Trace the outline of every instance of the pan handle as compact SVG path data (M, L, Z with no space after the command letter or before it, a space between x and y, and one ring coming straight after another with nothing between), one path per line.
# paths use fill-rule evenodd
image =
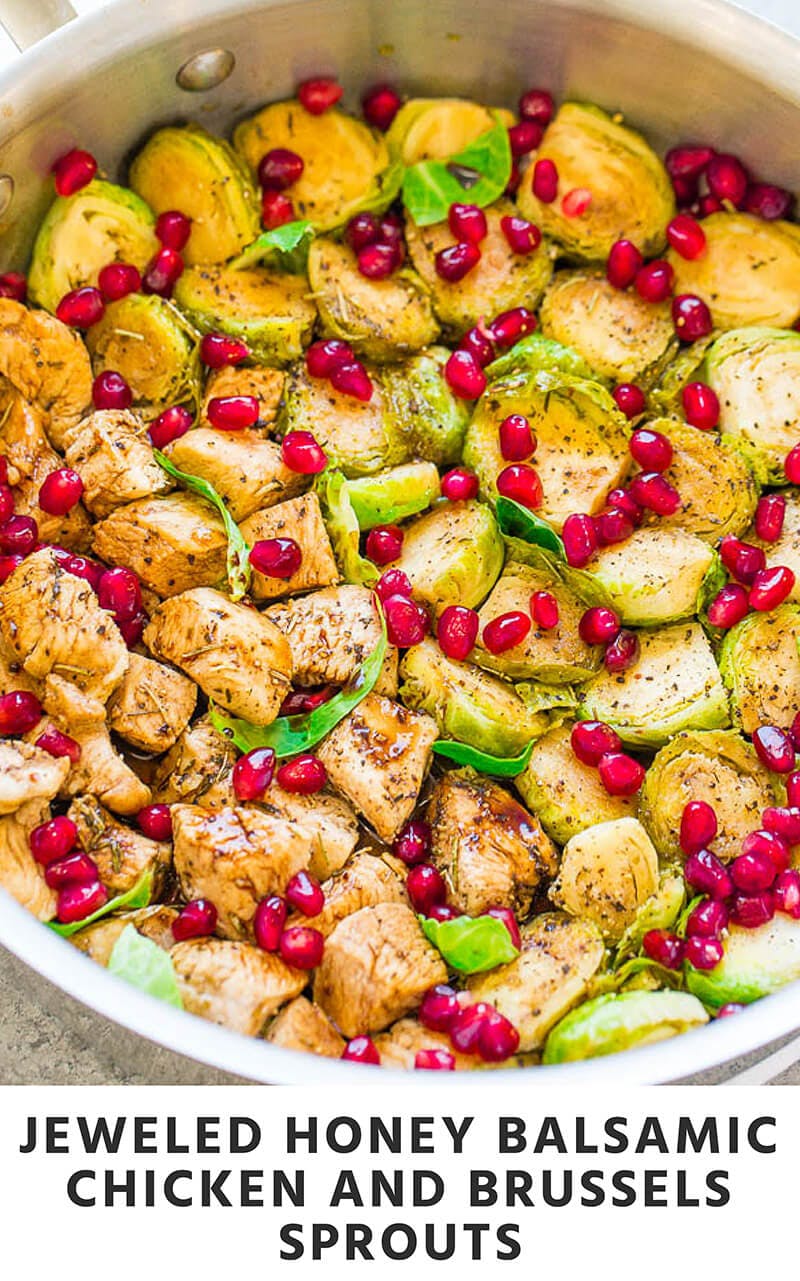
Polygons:
M69 0L0 0L0 23L19 49L23 51L75 17L76 13Z

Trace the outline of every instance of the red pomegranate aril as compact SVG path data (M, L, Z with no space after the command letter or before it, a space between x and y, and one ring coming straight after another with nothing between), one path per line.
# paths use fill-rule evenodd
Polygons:
M782 836L773 831L763 828L748 834L742 843L742 857L754 856L760 860L765 858L771 865L774 876L789 866L790 860L790 848ZM738 883L734 875L734 882Z
M141 289L141 275L138 269L132 264L114 262L106 265L100 271L98 277L98 285L104 299L109 302L118 300Z
M503 459L510 462L520 462L528 458L536 451L536 439L527 418L520 414L512 414L502 420L499 427L499 436L500 448Z
M316 968L321 962L324 950L324 936L317 930L308 926L295 926L283 931L277 948L284 961L295 968L306 971Z
M101 319L105 310L105 304L99 289L88 285L68 292L60 301L56 309L56 317L68 326L85 330L89 328Z
M730 905L730 920L746 929L756 929L773 919L776 908L775 899L773 893L767 890L756 894L740 894L735 896Z
M155 229L156 236L164 247L179 252L184 248L190 237L192 226L191 219L178 210L169 210L161 213L156 220Z
M635 528L642 524L643 514L642 509L634 500L627 489L615 488L609 492L607 500L609 508L620 510Z
M192 427L193 417L189 410L183 406L172 406L165 410L151 423L148 433L152 445L156 448L163 449L173 441L183 436Z
M679 841L682 852L688 856L697 854L712 842L718 831L718 824L716 814L712 806L707 801L689 801L684 807L681 819Z
M353 363L355 358L350 344L338 339L328 339L315 342L306 350L305 356L306 368L311 376L317 378L329 378L337 366Z
M422 862L411 867L407 875L406 886L413 907L418 913L425 914L434 905L444 903L446 898L446 887L443 877L436 867L429 863Z
M27 281L24 274L16 272L7 272L0 274L0 297L9 298L19 302L25 302L27 295Z
M685 960L696 969L707 971L712 970L719 964L724 954L723 944L718 938L695 935L686 939L684 952Z
M502 349L512 346L521 338L533 332L537 326L536 316L527 308L520 306L501 313L492 322L490 329L490 334L494 343Z
M118 372L111 370L105 370L98 375L93 384L92 391L92 399L95 408L99 410L124 410L130 408L133 398L131 389L125 379Z
M14 497L12 489L4 481L0 485L0 525L4 524L12 517L14 510ZM3 465L7 461L3 457L2 461Z
M451 1042L454 1048L463 1053L472 1054L478 1053L478 1043L481 1031L487 1019L496 1013L493 1007L487 1003L478 1001L471 1005L461 1006L452 1020L448 1029Z
M93 180L97 172L97 161L89 152L74 147L56 160L52 167L56 192L60 197L69 197L81 190Z
M766 564L766 558L763 550L751 544L743 542L730 535L723 538L720 547L720 553L723 563L732 575L745 585L751 585L757 573L764 569Z
M278 895L273 895L260 901L256 908L253 921L254 938L257 945L265 951L274 952L278 949L288 910L286 900Z
M372 214L365 212L356 215L347 223L344 234L345 240L356 253L377 242L381 239L380 225L378 219Z
M670 465L673 458L673 449L670 440L660 432L646 428L641 428L633 432L629 442L630 453L634 459L645 472L664 472Z
M435 256L435 269L438 276L446 282L453 283L460 281L475 267L480 260L482 254L476 244L467 241L463 241L439 251Z
M508 135L512 156L516 159L520 158L537 149L541 142L544 130L542 125L535 120L524 119L508 128Z
M636 633L628 629L621 629L613 640L607 645L604 655L604 665L609 672L617 673L628 669L638 658L640 650L640 642Z
M332 108L342 97L344 88L332 77L315 77L303 81L297 88L297 98L309 114L320 115Z
M465 660L473 648L477 637L479 626L479 617L476 611L470 608L456 605L449 605L443 611L437 623L437 637L441 650L447 657L459 661Z
M532 190L535 197L543 203L554 203L558 192L558 173L555 163L547 158L541 158L535 162L533 167L532 184Z
M680 177L697 178L703 174L715 153L712 148L704 145L680 145L667 152L665 163L667 170L672 178Z
M467 501L476 497L479 489L479 481L475 473L464 467L457 467L445 473L441 480L441 494L450 501Z
M700 199L694 211L699 218L704 218L714 213L722 212L724 208L723 204L714 196L710 194L704 194Z
M515 1054L519 1047L520 1038L518 1030L514 1026L505 1016L495 1010L481 1024L477 1041L478 1054L486 1062L502 1062Z
M727 1017L741 1013L746 1009L746 1005L742 1003L732 1002L728 1002L717 1010L715 1017L717 1019Z
M142 278L142 289L144 293L169 298L176 282L184 271L184 261L180 254L177 250L164 246L151 259L145 268Z
M705 169L705 177L711 195L722 201L728 201L738 209L743 205L748 185L748 174L738 158L730 154L718 153L711 157Z
M364 403L371 401L373 391L373 385L363 365L357 361L336 365L330 376L331 385L337 390Z
M745 893L756 893L768 889L772 884L776 875L776 870L771 861L765 854L756 851L748 854L742 854L735 858L730 866L730 874L736 888Z
M307 431L290 431L284 436L281 446L282 461L291 470L299 474L312 475L321 473L327 465L327 456L312 434Z
M75 851L51 862L45 867L44 878L46 883L51 889L58 890L69 886L90 883L96 883L98 879L98 869L96 864L87 854L80 850Z
M793 807L796 806L800 807L800 772L792 772L786 780L786 791L788 804Z
M172 840L173 832L171 809L169 805L164 803L156 803L143 808L136 814L136 822L143 834L153 840L160 842L167 842Z
M755 576L749 592L749 603L752 609L763 612L771 611L779 606L791 593L795 584L795 576L792 570L785 566L777 566L760 570Z
M310 917L315 916L321 911L325 903L325 894L316 878L305 870L300 870L292 876L286 886L285 897L288 903L303 914Z
M179 914L172 923L171 930L174 939L178 942L193 938L206 937L212 935L216 927L217 921L217 910L213 902L207 899L199 898L191 901L184 905Z
M209 368L216 369L239 365L249 357L249 349L245 343L221 333L211 333L203 336L200 347L200 356L203 363Z
M10 691L0 696L0 735L19 737L31 730L41 718L44 711L36 695L26 691Z
M522 643L531 630L532 620L528 614L516 610L507 612L493 619L485 625L482 635L482 642L487 651L493 655L502 653Z
M361 1035L351 1039L347 1044L341 1055L341 1059L346 1061L370 1065L380 1065L380 1054L371 1038L367 1035Z
M384 608L389 643L399 648L409 648L421 642L428 633L429 625L428 614L422 605L404 596L396 595L385 599Z
M67 885L59 891L57 899L56 918L62 924L68 924L82 920L104 906L108 899L108 891L99 880Z
M495 357L494 345L488 336L479 326L475 326L464 334L458 345L458 349L471 355L481 369L488 365Z
M271 783L275 767L275 752L270 748L256 748L241 756L234 765L232 775L233 788L237 799L241 801L256 800L262 796Z
M67 757L75 764L81 759L81 746L77 741L51 725L36 739L35 745L55 757Z
M653 929L644 934L642 941L642 948L646 956L658 964L668 969L679 970L684 959L685 947L684 941L675 934L665 929Z
M754 525L757 536L763 541L773 543L779 539L782 532L785 515L785 499L782 494L772 493L761 496L756 509Z
M594 519L599 543L603 546L610 546L627 540L632 534L634 530L634 524L623 510L615 508L601 512Z
M514 501L527 508L534 510L541 506L544 497L539 473L532 467L523 463L516 463L508 466L497 477L496 486L499 494Z
M309 752L298 756L282 765L277 772L277 783L287 791L296 794L309 795L319 792L327 784L327 770L321 761Z
M501 922L505 927L509 934L513 946L519 950L521 947L521 937L518 923L514 914L510 908L502 905L493 905L486 909L484 915L494 918Z
M592 517L583 513L573 513L567 517L562 530L562 539L564 543L566 560L570 566L580 568L586 565L598 548L598 540L596 528Z
M613 389L612 396L617 406L624 415L629 419L636 417L644 412L646 408L646 400L645 393L638 385L630 383L623 383L618 385Z
M796 749L796 750L800 751L800 711L795 716L789 729L789 734Z
M444 984L439 984L427 990L424 995L418 1011L419 1022L429 1030L444 1032L448 1031L461 1010L456 991L451 986Z
M82 556L68 554L66 559L60 561L65 571L88 582L95 592L98 588L100 579L105 571L105 566L99 562L91 560Z
M465 350L456 350L451 354L446 363L444 373L445 379L453 394L462 399L477 400L486 388L487 379L485 374L473 355Z
M791 773L795 767L795 749L789 734L778 726L759 726L752 735L752 743L760 760L768 769L778 773Z
M134 649L141 639L145 627L149 620L149 616L145 611L141 611L129 619L115 619L118 628L128 649Z
M691 887L715 899L726 900L733 891L733 883L728 870L717 856L707 849L702 849L688 856L684 865L684 877Z
M672 318L677 335L683 342L690 343L708 336L712 332L713 324L710 312L705 302L695 295L684 294L674 297L672 303Z
M337 692L335 686L327 685L315 690L294 690L287 695L281 705L280 716L290 716L301 715L313 710L327 702Z
M367 537L365 547L368 558L378 565L382 566L398 559L402 551L404 536L403 531L398 525L379 525L371 529Z
M206 410L206 415L212 427L219 430L230 431L239 431L253 426L258 422L260 410L259 399L254 395L234 395L223 397L213 397L209 400Z
M784 472L787 479L790 483L795 485L800 484L800 444L793 447L786 456L784 463Z
M384 83L373 87L366 92L361 100L362 112L367 123L383 132L387 131L402 104L402 99L394 88Z
M767 183L750 183L747 188L743 204L744 210L765 220L787 219L791 214L794 203L793 193L776 185Z
M534 224L523 218L516 216L507 215L502 217L500 223L503 234L511 250L518 255L527 255L536 250L541 243L542 237L540 229Z
M25 557L33 551L38 540L38 526L34 518L20 515L13 515L0 528L0 552L7 555L19 555Z
M659 472L643 472L634 476L630 484L630 491L635 501L642 507L658 515L668 516L674 514L681 506L680 494Z
M611 247L606 264L606 275L610 284L618 289L625 289L632 285L638 273L644 265L642 255L636 246L629 240L622 239L615 242Z
M534 88L523 93L518 102L518 113L524 120L531 120L543 126L547 125L553 117L555 110L555 104L552 96L548 91L543 89Z
M582 763L592 766L597 766L604 755L611 753L618 753L621 749L621 740L612 727L601 721L578 721L573 727L571 733L571 744L573 752Z
M786 869L779 874L775 882L773 893L776 910L790 916L794 919L800 920L800 873L795 869Z
M417 1070L444 1070L451 1071L455 1070L455 1056L450 1052L440 1048L432 1048L416 1051L413 1067Z
M709 623L714 627L724 630L729 630L744 618L749 613L749 600L746 588L738 584L728 584L719 591L710 604L707 612Z
M249 554L249 563L255 571L269 578L287 580L293 577L299 570L303 559L302 549L293 538L273 538L272 539L258 540L253 544Z
M290 149L278 147L270 150L261 158L258 167L258 180L262 190L283 191L298 181L304 170L304 161L299 155Z
M694 178L677 176L672 178L672 184L678 208L682 210L694 205L698 201L699 187L699 180Z
M391 275L400 265L400 257L395 246L382 243L376 243L366 247L358 252L357 259L358 271L366 278L376 280L384 279Z
M774 807L766 807L762 812L761 820L764 829L768 832L780 837L783 843L788 846L800 845L800 806L776 806Z
M83 482L78 473L69 468L61 468L47 475L39 490L38 501L40 508L45 512L52 515L65 515L73 509L80 500L83 493Z
M661 259L657 259L645 265L637 272L634 283L636 291L643 300L653 304L665 301L671 294L674 283L674 270L668 261Z
M589 208L592 202L592 193L588 188L578 187L566 192L561 201L561 209L564 216L571 218L581 217Z
M717 937L728 924L728 911L722 900L706 898L696 905L690 914L686 924L686 932L688 937Z
M531 615L536 626L539 630L547 631L552 630L558 625L560 616L558 602L555 596L550 592L543 590L532 593L530 604Z
M34 828L30 833L29 842L32 855L37 862L44 866L56 860L63 859L76 846L78 838L77 828L74 822L66 816L57 816Z
M586 644L593 645L605 644L613 641L620 629L620 622L618 616L610 609L600 606L595 606L587 609L580 618L578 631L581 638Z
M261 215L262 225L268 230L272 230L296 220L296 214L293 201L282 192L267 189L262 192L261 207Z
M431 830L429 825L422 820L415 819L407 822L401 829L394 841L392 847L393 854L408 866L413 866L422 862L428 857L431 845Z
M132 618L142 609L142 603L140 583L135 573L128 568L118 567L103 572L98 584L97 593L100 605L111 612L122 621Z
M611 795L620 796L629 796L638 792L642 785L645 775L645 769L639 762L622 752L611 752L603 756L597 766L600 779L605 789Z
M666 230L667 240L671 247L684 259L693 260L702 255L706 247L706 236L701 226L691 215L684 213L679 213L669 223Z
M395 595L411 598L412 594L412 585L406 573L399 569L388 569L381 575L376 585L375 590L379 598L383 602Z
M448 224L451 232L457 241L470 243L476 245L486 237L488 230L486 217L483 211L479 206L457 202L450 205L448 212Z

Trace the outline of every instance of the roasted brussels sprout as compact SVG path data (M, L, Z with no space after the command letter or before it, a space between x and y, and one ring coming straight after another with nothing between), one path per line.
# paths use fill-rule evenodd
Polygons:
M761 813L765 807L781 803L781 789L776 779L760 762L753 748L738 732L730 731L682 732L657 753L646 775L641 794L640 817L661 856L677 859L683 859L678 837L683 809L691 801L702 800L711 805L717 815L718 831L712 846L721 859L730 860L738 854L745 836L759 826Z
M706 217L702 223L706 239L706 250L690 261L671 249L667 256L675 271L675 294L696 293L708 303L716 329L728 329L749 325L791 326L800 313L800 238L794 225L780 221L767 221L747 213L718 212Z
M320 115L311 115L294 99L271 103L236 127L233 138L235 149L254 173L265 153L276 148L288 148L303 159L303 173L288 192L298 216L308 220L321 232L339 227L359 211L383 211L396 196L402 174L398 166L392 165L386 141L362 123L337 110L329 110Z
M614 241L624 238L633 242L647 258L655 255L664 244L664 229L674 213L675 205L671 183L663 164L641 136L591 104L564 102L546 131L535 158L552 160L558 173L558 197L552 204L539 201L532 191L533 165L523 180L518 199L522 214L540 226L545 235L554 238L570 256L592 261L605 260ZM576 190L588 193L590 201L585 211L576 216L565 199Z
M530 809L537 815L547 833L560 844L565 844L575 835L593 826L636 814L638 797L611 796L603 786L596 769L584 764L575 755L570 744L571 724L551 727L534 745L528 765L514 781L517 789Z
M28 277L28 294L32 301L53 312L64 295L74 289L87 285L96 285L99 271L114 260L129 263L142 270L159 247L154 230L155 219L149 206L135 192L96 178L74 196L56 198L41 224L34 245Z
M591 560L586 567L600 584L608 601L624 624L647 626L679 620L693 615L725 582L726 577L717 555L710 545L699 538L682 530L652 526L636 530L626 541L603 548Z
M785 604L772 611L751 613L726 634L721 648L719 661L722 677L730 692L733 721L749 735L761 725L770 724L789 728L800 706L800 606Z
M499 446L499 425L510 413L526 416L538 441L535 461L543 489L543 502L538 514L559 529L568 515L577 511L596 512L603 506L608 490L623 482L631 461L628 445L629 427L608 392L596 383L542 371L531 376L524 373L511 374L489 386L476 407L465 438L463 459L479 476L483 497L496 498L496 478L506 465Z
M401 424L396 422L391 412L380 375L372 374L373 394L367 403L335 390L327 381L310 377L304 365L296 364L287 377L279 423L281 434L296 430L310 431L324 448L331 464L338 467L348 477L366 476L411 459L412 453Z
M428 295L413 271L405 270L380 280L367 279L359 270L354 252L345 244L325 236L314 241L309 252L307 273L325 333L348 341L359 354L378 362L392 361L417 351L434 341L440 331Z
M700 378L705 354L717 336L713 333L690 344L681 347L670 362L661 372L655 385L648 389L648 401L659 413L673 417L682 417L683 412L681 392L685 385Z
M616 956L618 963L627 956L639 954L644 934L653 929L673 929L686 902L686 887L682 873L676 869L667 869L660 874L657 888L642 904L618 941L616 948Z
M779 913L771 921L755 929L746 929L736 925L731 926L724 941L724 957L713 970L705 972L686 966L686 981L688 989L706 1005L717 1008L729 1002L749 1003L774 992L800 977L800 921Z
M625 743L632 746L657 747L665 743L681 729L715 729L727 726L730 720L727 695L707 637L699 623L688 622L639 633L640 649L637 659L622 673L601 672L584 688L580 712L584 718L604 721L613 726Z
M412 462L389 469L376 475L350 480L347 485L350 501L361 529L368 530L377 525L396 523L425 510L441 495L437 467L431 462Z
M656 851L644 827L635 817L623 817L591 826L570 838L564 848L558 874L549 892L552 902L574 916L594 922L607 940L617 942L634 919L638 911L658 888L658 859Z
M158 213L178 208L193 220L191 234L182 254L187 265L220 263L238 253L259 235L260 225L255 190L246 169L229 145L196 125L165 127L153 134L130 165L130 185Z
M317 312L308 296L308 285L304 276L278 272L259 267L236 269L222 265L210 265L187 269L178 280L174 292L174 300L200 332L222 332L245 341L255 359L264 363L282 364L298 358L310 339Z
M401 557L392 565L407 573L416 597L438 614L449 603L475 608L485 599L495 584L502 569L504 554L503 541L490 507L478 502L459 502L444 504L420 516L406 527Z
M785 566L792 570L795 575L795 583L787 599L791 602L800 602L800 493L793 491L784 491L783 496L785 505L782 529L779 538L771 543L762 542L753 529L746 536L747 540L761 546L765 551L767 567Z
M451 98L416 98L405 103L395 117L387 136L388 147L398 155L404 165L411 165L424 160L444 160L460 152L494 126L495 118L490 109L470 100Z
M599 375L617 382L648 383L671 357L678 346L668 303L654 304L644 301L635 290L620 290L611 285L602 271L571 270L558 272L546 289L540 312L540 320L543 334L573 348Z
M555 374L562 373L575 378L610 384L611 380L604 378L592 368L578 351L550 337L537 330L521 339L489 365L486 372L491 381L497 381L509 374L524 373L536 373L542 370Z
M784 482L783 461L797 440L797 423L800 411L800 332L762 327L756 328L734 329L718 338L708 350L705 359L705 378L720 400L720 430L748 457L760 481Z
M661 990L652 992L634 991L608 994L593 998L571 1012L552 1029L544 1048L542 1063L555 1064L612 1054L666 1039L707 1023L709 1017L700 1001L689 993Z
M470 412L466 402L452 394L443 375L444 366L450 354L447 348L433 347L398 366L382 372L382 388L388 411L406 440L414 456L445 466L459 461Z
M155 417L167 406L186 401L198 401L200 385L200 371L195 340L180 313L171 303L155 295L131 294L108 305L101 320L87 331L86 339L95 375L105 370L112 370L122 375L132 390L136 410L147 419Z

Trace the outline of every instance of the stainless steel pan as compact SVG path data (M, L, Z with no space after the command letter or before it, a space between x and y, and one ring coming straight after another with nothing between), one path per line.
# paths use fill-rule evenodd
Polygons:
M122 0L94 15L73 21L68 0L0 0L0 14L25 54L0 80L0 268L21 265L48 197L51 160L73 144L89 147L109 173L152 126L175 119L195 118L224 133L236 119L269 99L288 94L296 82L309 74L336 72L353 93L371 81L390 77L411 92L463 93L487 101L512 101L521 86L536 83L621 110L659 143L696 138L739 152L757 172L790 186L800 186L796 139L800 133L800 43L718 0L506 0L224 0ZM334 1081L351 1077L353 1066L290 1052L225 1031L143 996L121 984L47 930L0 891L0 942L75 998L131 1030L182 1054L255 1080L279 1082ZM610 1059L528 1071L527 1086L667 1081L712 1067L790 1033L800 1025L800 982L738 1015L685 1036ZM447 1078L448 1091L466 1082L494 1088L495 1073ZM424 1088L439 1088L429 1072Z

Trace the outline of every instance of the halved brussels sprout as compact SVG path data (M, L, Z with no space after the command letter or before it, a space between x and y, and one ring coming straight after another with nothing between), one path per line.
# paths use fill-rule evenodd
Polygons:
M788 729L800 708L800 605L783 604L772 612L752 612L725 635L718 660L722 677L730 692L733 721L749 735L761 725L777 725Z
M415 98L405 103L395 117L387 135L387 143L390 149L399 156L404 165L411 165L424 160L444 160L462 151L471 143L494 126L495 118L491 110L471 100L452 98ZM512 123L512 117L506 123Z
M500 756L516 756L533 740L539 737L552 723L553 715L564 714L573 700L570 692L551 687L535 687L532 692L539 696L538 705L530 706L513 685L469 663L460 663L447 658L433 638L427 639L408 650L401 664L401 697L407 705L434 716L442 736L467 743L481 751ZM530 697L532 687L524 687L526 694Z
M350 480L347 486L350 500L361 530L369 530L377 525L396 523L425 510L440 496L439 473L432 462L412 462L392 468L373 476Z
M759 539L752 528L746 536L747 540L761 546L765 552L767 567L786 566L795 574L795 583L786 601L800 603L800 492L787 490L782 492L785 504L782 530L778 539L772 543L766 543Z
M768 221L747 213L718 212L704 219L702 224L706 239L706 250L691 261L672 250L666 255L675 271L675 294L696 293L708 303L716 329L730 329L748 325L791 326L800 314L800 240L795 226L781 221Z
M660 874L658 886L654 892L641 906L619 940L616 950L617 963L627 956L638 954L645 934L653 929L673 929L686 902L686 887L683 875L677 870L667 869Z
M568 254L587 260L605 260L614 242L622 237L633 242L647 258L656 255L665 242L665 228L676 210L672 186L664 165L640 135L591 104L564 102L545 133L535 158L553 160L558 174L558 196L551 204L540 202L532 191L533 165L525 176L518 197L520 212L561 244ZM588 192L592 199L584 213L572 217L564 208L565 197L577 189Z
M309 114L296 99L290 99L267 105L256 114L238 125L233 134L234 147L254 174L264 154L275 148L287 148L301 156L304 166L302 174L288 192L298 216L308 220L319 230L330 230L343 224L359 211L369 210L379 212L386 208L398 192L401 175L399 167L390 165L390 155L386 140L359 121L337 110L329 110L320 115Z
M609 283L603 270L568 270L557 273L545 292L540 311L540 320L543 334L575 349L599 375L614 381L647 384L671 358L678 346L668 303L654 304L644 301L635 290L619 290Z
M606 994L587 1001L569 1014L553 1028L545 1044L542 1062L548 1065L608 1055L664 1040L706 1024L709 1017L700 1001L688 992L663 991L635 991Z
M550 900L574 916L593 921L607 940L618 942L627 927L631 925L637 913L658 888L658 856L646 831L635 817L623 817L594 825L571 837L564 848L558 874L549 891Z
M444 377L444 367L450 355L448 348L432 347L395 368L382 370L381 382L387 407L397 427L405 437L414 456L444 466L459 462L470 412L467 402L453 395Z
M486 599L501 572L504 556L503 541L491 509L480 502L448 502L420 516L406 527L401 556L393 565L406 573L411 583L415 597L431 608L437 616L448 603L474 608Z
M486 373L491 382L497 381L509 374L524 373L536 373L543 370L556 374L563 373L575 378L610 384L611 380L601 377L575 349L543 334L540 329L521 339L487 367Z
M729 1002L750 1003L778 990L787 984L800 978L800 921L779 913L769 922L755 929L746 929L736 925L731 925L724 941L724 957L713 970L705 972L686 966L686 983L690 991L706 1005L717 1008Z
M718 831L712 847L721 859L729 860L739 854L744 837L759 826L761 813L765 807L782 803L782 789L776 778L760 762L752 746L736 731L682 732L657 753L647 772L641 794L640 817L661 856L683 860L678 837L683 809L691 801L702 800L711 805L717 815Z
M380 280L369 280L359 271L355 254L346 244L325 237L314 240L309 251L308 266L309 280L325 333L348 341L359 354L378 362L388 362L417 351L434 341L439 332L428 295L414 272L405 270Z
M158 213L178 209L192 219L191 235L182 253L187 265L220 263L236 254L257 237L261 229L256 194L248 172L231 147L199 126L166 127L155 131L130 165L130 185Z
M499 425L510 413L526 416L538 441L534 462L542 483L543 502L538 514L559 529L568 515L578 511L594 513L602 508L609 490L623 482L631 462L628 446L629 426L606 389L595 383L541 370L532 376L524 373L511 374L489 386L477 405L465 437L463 461L477 472L483 496L491 500L497 497L496 478L506 465L499 445Z
M608 601L624 624L646 626L683 619L696 613L726 581L726 575L713 548L694 535L681 530L653 526L636 530L626 541L603 548L591 559L586 568L600 584Z
M132 390L135 410L148 419L155 417L167 406L186 401L197 401L200 388L200 370L196 343L180 312L168 301L154 295L131 294L107 305L102 319L87 331L86 340L95 376L106 369L121 373Z
M580 712L584 718L605 721L615 729L627 745L658 748L680 730L722 728L730 723L727 695L708 639L699 623L690 622L639 633L640 651L635 662L622 673L600 672L584 689Z
M713 333L681 348L661 373L655 386L648 389L648 402L662 414L682 418L683 412L681 392L686 384L701 378L701 371L707 350L716 339Z
M87 285L96 285L99 272L107 264L117 261L129 263L142 270L160 246L154 231L155 218L149 206L134 191L96 178L72 197L57 197L50 207L40 227L34 244L28 278L28 293L31 301L54 313L63 295L74 289Z
M501 199L484 210L488 228L487 236L480 242L481 260L462 280L452 283L443 280L436 271L435 258L439 251L453 245L453 237L447 221L419 227L411 219L406 226L406 238L413 265L430 293L436 315L449 332L458 335L482 319L490 320L504 311L523 305L532 310L537 306L552 273L552 251L545 240L530 254L518 254L512 250L500 226L501 218L515 214L515 208L509 200Z
M637 814L638 797L611 796L603 786L596 769L582 763L574 754L570 743L571 724L552 727L535 743L526 769L513 782L529 809L537 816L548 835L560 844L565 844L575 835L594 825Z
M759 327L732 330L718 338L707 351L705 362L705 381L715 390L720 402L720 429L725 437L733 441L751 462L760 480L780 483L785 480L783 465L786 455L797 441L797 423L800 418L800 333L793 330Z
M403 431L403 425L396 422L385 394L381 375L371 370L373 392L370 401L364 402L335 390L328 381L311 377L303 364L297 363L288 373L279 420L280 434L296 430L310 431L326 451L330 464L339 468L348 477L367 476L411 459L412 451Z
M175 302L201 332L222 332L245 341L255 359L264 363L285 363L299 357L310 339L317 312L309 296L306 277L262 268L236 269L222 265L209 265L186 269L173 289Z

